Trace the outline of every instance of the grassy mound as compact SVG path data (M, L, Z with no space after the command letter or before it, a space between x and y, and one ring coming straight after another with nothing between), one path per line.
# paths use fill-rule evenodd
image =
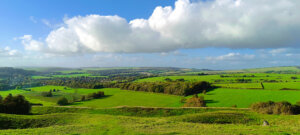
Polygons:
M180 118L183 122L201 123L212 124L248 124L253 123L259 121L259 119L252 116L248 115L244 113L235 112L231 111L222 111L220 112L212 112L199 114L187 115Z
M88 108L65 107L33 107L32 109L32 113L35 114L41 115L45 114L58 113L75 113L96 114L100 114L119 115L126 116L147 117L161 117L174 116L178 116L188 114L203 113L221 111L229 111L233 110L239 112L243 112L248 111L247 109L243 109L225 108L160 108L140 107L126 107L108 108L104 109Z
M67 121L66 118L70 119L72 117L67 115L70 115L68 114L58 114L60 115L55 114L51 115L47 115L35 116L36 115L31 116L17 115L1 114L0 117L0 129L16 129L35 128L46 127L54 125L62 125L66 124Z

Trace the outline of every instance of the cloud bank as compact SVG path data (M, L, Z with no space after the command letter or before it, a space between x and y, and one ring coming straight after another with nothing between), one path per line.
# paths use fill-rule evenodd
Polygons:
M188 0L177 0L173 9L171 6L163 7L159 6L155 8L151 16L147 19L135 19L130 21L118 16L106 16L96 15L78 16L64 20L64 25L50 32L45 41L41 42L32 39L31 36L23 39L23 43L26 50L39 51L44 51L54 53L69 54L90 53L101 52L124 53L141 53L164 52L173 51L179 49L214 47L231 48L249 48L253 49L268 48L276 48L299 47L300 39L300 0L220 0L191 2Z

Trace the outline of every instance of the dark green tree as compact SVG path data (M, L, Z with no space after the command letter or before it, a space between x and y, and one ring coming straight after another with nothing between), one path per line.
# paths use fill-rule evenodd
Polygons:
M67 98L63 97L64 98L60 98L57 102L57 104L62 106L63 105L68 105L69 103Z

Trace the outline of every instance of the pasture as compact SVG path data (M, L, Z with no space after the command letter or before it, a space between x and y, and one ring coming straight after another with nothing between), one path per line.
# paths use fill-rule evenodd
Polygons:
M207 94L203 96L207 102L207 106L212 107L230 107L236 104L238 108L247 108L253 103L267 101L288 101L294 104L299 101L300 101L300 91L294 91L274 90L263 90L243 89L236 89L218 88L206 93Z
M164 76L156 77L141 79L137 80L137 82L155 82L159 81L161 82L166 81L167 77L168 78L174 81L178 79L183 79L187 81L207 81L213 83L238 83L238 82L240 79L249 80L249 82L255 83L264 82L268 82L272 81L277 82L299 82L300 80L300 74L285 74L265 73L241 73L239 74L224 74L212 75L208 75L194 76L196 75L190 76Z
M87 89L81 88L75 89L62 86L43 86L41 87L35 87L31 88L31 91L18 90L4 91L0 91L0 95L5 96L11 93L14 95L21 94L25 96L28 100L34 103L41 103L45 106L51 106L56 105L57 100L62 97L66 97L67 99L71 101L75 99L80 99L81 95L86 95L90 93L101 91L105 93L106 97L100 99L96 99L88 101L78 102L71 104L71 106L81 106L88 107L103 108L107 107L128 106L135 106L158 107L180 107L183 105L180 101L182 97L178 96L163 94L157 93L137 92L133 91L121 90L117 88L91 89ZM41 92L47 92L51 89L52 90L59 90L59 92L52 92L54 97L45 97L41 96Z

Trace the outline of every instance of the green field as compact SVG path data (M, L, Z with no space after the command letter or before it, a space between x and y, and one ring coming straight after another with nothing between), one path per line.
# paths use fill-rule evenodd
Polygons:
M300 91L292 91L272 90L261 90L237 89L233 89L219 88L209 92L205 95L204 94L205 100L206 100L208 101L207 105L211 107L230 107L234 105L237 105L237 107L242 108L248 108L252 103L266 101L288 101L294 104L299 101L300 101Z
M261 82L273 80L280 82L296 82L300 81L300 75L298 74L282 74L264 73L244 73L240 74L227 74L213 75L193 76L164 76L156 77L141 79L137 80L137 82L148 82L165 81L166 78L169 78L175 81L177 79L184 79L187 81L207 81L212 83L216 83L216 79L218 81L220 81L220 83L225 83L236 82L236 79L251 79L252 82ZM295 77L298 79L291 79L291 77ZM222 75L226 77L221 77Z
M72 101L74 96L78 98L82 95L86 95L94 92L103 91L107 97L103 97L105 98L81 102L76 102L71 106L77 106L94 107L101 108L105 107L128 106L137 106L160 107L179 107L183 105L180 102L181 97L179 96L169 95L156 93L138 92L132 91L122 90L115 88L93 89L84 89L80 88L76 89L69 88L62 86L45 86L41 87L33 87L31 91L16 90L8 91L0 91L0 95L4 96L12 93L13 95L22 94L30 101L34 103L41 103L45 106L51 106L56 105L57 100L62 97L66 97ZM53 92L54 96L52 97L42 97L40 92L45 92L51 89L61 90L58 92Z

